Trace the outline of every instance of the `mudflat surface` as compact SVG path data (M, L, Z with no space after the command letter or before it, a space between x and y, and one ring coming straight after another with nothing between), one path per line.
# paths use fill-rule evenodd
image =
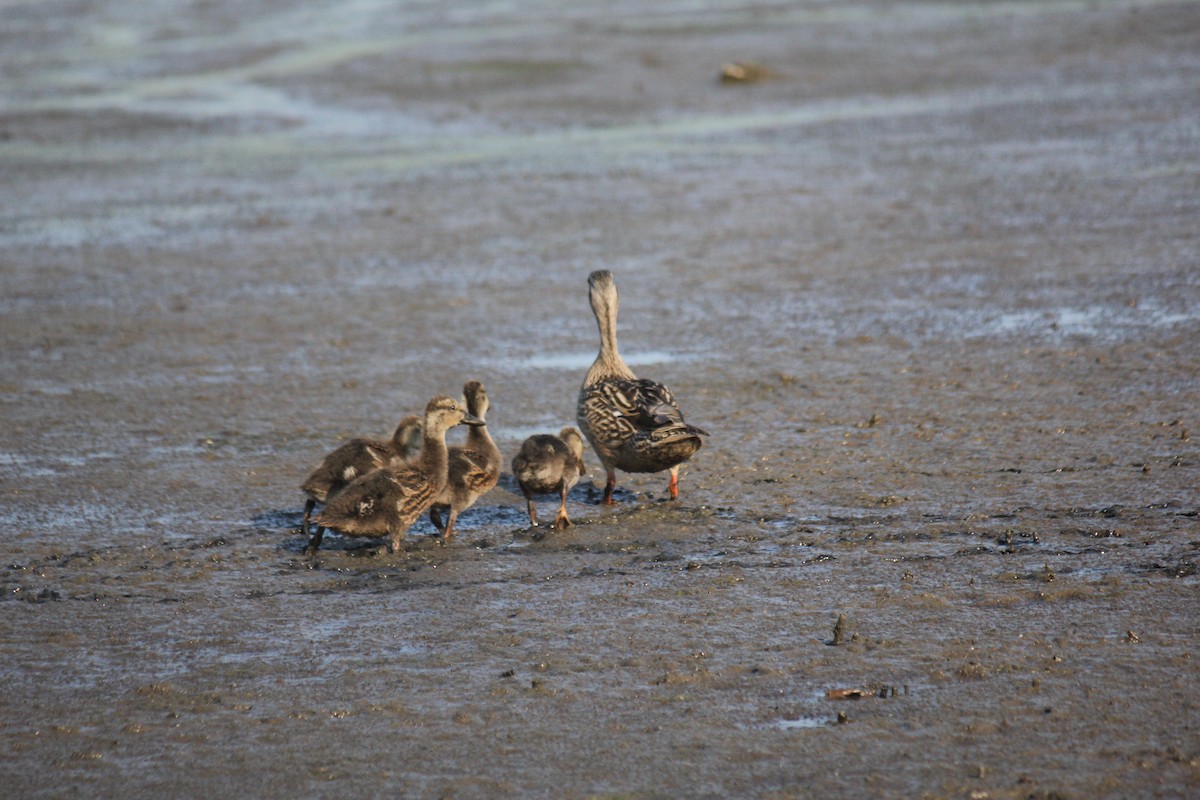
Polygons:
M865 797L994 798L1195 797L1200 791L1200 453L1200 4L1190 2L792 3L397 4L381 2L38 2L4 2L0 30L0 523L0 786L9 797ZM509 459L524 437L572 423L577 386L597 347L585 276L610 267L622 292L620 346L638 374L666 382L711 440L683 470L681 500L665 502L666 475L621 476L620 507L601 510L587 482L572 494L573 530L533 537L510 477L461 517L459 539L442 547L422 520L395 556L331 534L316 558L302 555L300 482L326 451L352 435L386 435L400 417L476 378L489 386L491 431ZM724 62L763 64L762 81L720 83Z

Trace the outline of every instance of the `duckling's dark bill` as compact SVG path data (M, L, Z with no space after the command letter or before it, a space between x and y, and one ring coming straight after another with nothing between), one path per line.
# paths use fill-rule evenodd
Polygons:
M462 420L462 424L474 426L483 426L487 424L484 420L469 414L465 414Z

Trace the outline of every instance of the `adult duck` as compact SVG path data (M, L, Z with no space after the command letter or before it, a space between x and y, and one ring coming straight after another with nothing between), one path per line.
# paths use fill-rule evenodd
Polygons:
M620 355L617 343L618 294L613 274L606 269L589 274L589 301L599 329L600 345L598 355L586 374L578 396L577 419L580 428L594 449L606 472L606 484L602 503L612 506L617 470L639 473L671 472L668 490L671 500L678 499L678 470L702 445L702 437L708 435L703 429L686 423L673 395L665 385L652 380L637 378Z
M389 537L389 551L395 553L413 521L429 508L447 483L449 462L445 436L448 429L459 424L482 425L482 421L470 414L460 402L445 396L432 398L425 410L422 447L420 458L412 463L393 462L356 479L330 499L314 520L318 527L306 550L314 554L319 547L325 527L349 536Z

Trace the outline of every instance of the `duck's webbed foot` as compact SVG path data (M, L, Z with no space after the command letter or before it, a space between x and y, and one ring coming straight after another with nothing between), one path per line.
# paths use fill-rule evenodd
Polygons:
M670 479L668 489L671 500L677 500L679 495L678 482L678 467L673 467L670 471Z

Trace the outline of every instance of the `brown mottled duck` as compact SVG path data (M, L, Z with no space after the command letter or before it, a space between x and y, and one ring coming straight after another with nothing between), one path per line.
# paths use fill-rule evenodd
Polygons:
M703 429L686 423L673 395L665 385L652 380L637 378L621 357L617 344L618 293L612 272L599 269L589 275L589 300L599 328L600 349L581 386L577 406L577 420L581 430L591 444L606 471L606 484L602 503L614 505L613 493L616 483L616 470L639 473L670 472L668 489L671 500L678 499L678 470L702 445L702 436L709 435Z

